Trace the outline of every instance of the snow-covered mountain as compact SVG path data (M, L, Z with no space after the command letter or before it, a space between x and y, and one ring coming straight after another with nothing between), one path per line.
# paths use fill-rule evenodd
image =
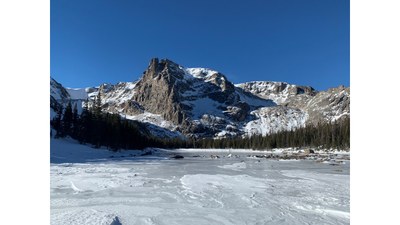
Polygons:
M239 84L235 86L262 98L273 100L276 104L287 107L298 109L305 113L308 118L306 121L307 123L332 122L340 118L345 117L350 115L350 88L348 87L340 86L335 88L331 88L326 91L317 91L313 88L309 86L302 86L290 84L283 82L256 81Z
M233 85L225 75L217 71L205 68L186 68L167 59L160 60L156 58L151 60L147 69L139 80L134 82L121 82L117 84L103 84L97 87L83 88L66 88L51 78L51 99L59 104L64 104L69 100L78 102L81 106L87 100L89 108L100 91L103 111L119 114L125 118L140 121L146 123L154 135L165 137L171 137L184 135L190 137L225 137L243 135L266 134L284 130L289 130L304 126L308 123L327 122L336 120L350 115L350 88L340 87L319 92L308 86L302 86L290 84L283 82L258 81Z

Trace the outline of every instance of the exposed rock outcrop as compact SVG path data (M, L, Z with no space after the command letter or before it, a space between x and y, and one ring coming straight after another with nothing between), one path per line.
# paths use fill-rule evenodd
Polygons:
M168 59L159 61L157 58L151 60L150 64L141 79L136 86L136 90L137 94L133 96L133 100L142 106L145 110L153 113L160 114L167 120L169 120L177 124L182 124L187 116L186 115L180 102L180 93L189 87L182 81L185 73L180 69L178 65L169 60Z

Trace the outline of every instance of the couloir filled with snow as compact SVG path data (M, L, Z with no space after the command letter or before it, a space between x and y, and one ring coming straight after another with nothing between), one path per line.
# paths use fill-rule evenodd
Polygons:
M278 160L253 157L264 153L258 151L244 150L219 150L197 149L187 150L183 149L171 150L153 149L151 155L138 151L111 152L105 149L94 149L67 139L51 139L51 224L131 224L198 224L349 224L349 160L336 164L320 163L315 160ZM171 157L178 154L185 157L182 159L172 159Z

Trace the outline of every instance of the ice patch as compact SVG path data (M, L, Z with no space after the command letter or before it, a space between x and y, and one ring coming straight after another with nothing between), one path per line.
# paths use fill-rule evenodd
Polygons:
M50 168L51 224L149 224L170 225L193 224L199 225L220 224L264 224L279 225L316 224L349 224L349 161L334 167L313 161L303 160L282 162L273 160L246 157L252 154L261 154L247 149L238 150L198 149L187 150L183 149L171 150L154 149L153 152L165 154L179 153L185 156L185 160L161 160L156 158L143 160L127 160L115 161L115 158L102 161L86 161L91 158L103 158L106 149L94 149L65 140L53 140L51 147L52 154L56 151L59 157L64 157L64 163L52 163ZM210 159L209 154L220 155L219 159ZM75 160L85 158L84 163L76 163ZM79 154L68 155L75 152L81 153L81 158L77 158ZM108 153L117 157L120 153ZM291 149L280 149L282 153Z
M229 169L238 171L242 170L246 168L246 163L242 162L239 163L229 164L228 165L218 166L220 168Z
M247 175L239 175L233 176L221 174L212 175L208 174L196 174L192 175L184 175L180 180L182 184L183 188L194 192L200 194L206 191L211 191L215 189L225 189L230 191L242 193L245 192L250 192L259 191L266 188L267 186L264 179L252 177Z

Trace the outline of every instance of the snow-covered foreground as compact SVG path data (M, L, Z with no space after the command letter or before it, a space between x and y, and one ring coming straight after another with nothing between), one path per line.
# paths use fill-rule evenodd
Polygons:
M164 224L168 225L179 224L339 224L349 224L349 161L333 166L326 163L318 163L314 160L291 160L281 161L270 159L248 157L249 153L240 152L229 155L229 151L176 151L158 150L156 155L139 156L142 152L129 151L120 153L112 153L102 149L95 149L77 144L72 141L51 139L51 224L113 224ZM168 157L175 154L182 155L186 158L177 160ZM221 157L216 159L209 157L217 154Z

